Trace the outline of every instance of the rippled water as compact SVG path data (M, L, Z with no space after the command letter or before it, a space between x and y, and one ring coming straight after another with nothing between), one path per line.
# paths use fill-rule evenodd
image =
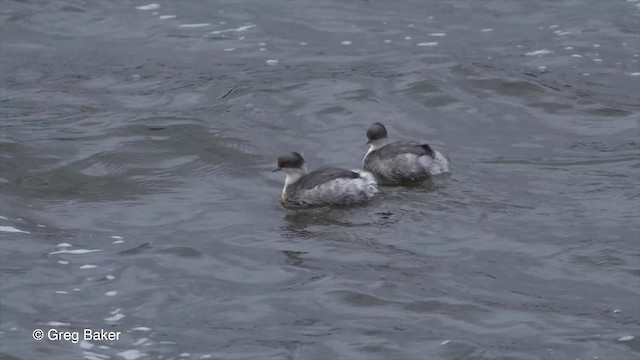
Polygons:
M467 359L637 359L640 354L640 153L639 149L640 83L640 1L381 1L215 2L198 0L150 4L125 1L6 1L0 8L1 123L0 140L1 227L0 334L2 359ZM373 121L386 123L394 139L421 138L451 157L453 176L413 188L386 188L371 205L345 209L287 210L278 204L283 178L268 171L282 152L302 151L311 169L321 165L358 167L365 152L365 129ZM65 331L99 330L122 331L119 341L33 341L35 328Z

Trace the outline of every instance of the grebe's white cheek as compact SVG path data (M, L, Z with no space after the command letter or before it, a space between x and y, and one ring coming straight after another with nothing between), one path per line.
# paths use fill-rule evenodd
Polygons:
M305 173L305 169L304 168L286 167L287 168L282 168L282 172L283 171L288 175L301 175Z
M380 139L374 140L371 144L371 151L376 150L386 145L386 139L382 138L384 139Z

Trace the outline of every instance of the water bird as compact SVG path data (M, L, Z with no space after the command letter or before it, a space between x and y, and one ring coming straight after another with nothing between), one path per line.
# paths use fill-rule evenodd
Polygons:
M394 184L409 181L421 181L433 176L449 172L449 162L441 152L433 149L430 145L413 140L401 141L388 143L387 130L383 124L376 122L369 126L366 134L368 139L369 148L363 159L363 169L375 175L377 181L381 183Z
M277 167L271 172L282 171L286 173L285 183L282 193L282 203L289 205L305 206L320 205L348 205L365 202L371 199L378 191L376 180L371 173L360 170L349 170L326 166L307 173L303 157L297 151L289 154L282 155L277 158Z

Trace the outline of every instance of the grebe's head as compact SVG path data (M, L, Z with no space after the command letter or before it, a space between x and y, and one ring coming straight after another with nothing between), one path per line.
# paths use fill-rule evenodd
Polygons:
M304 160L300 154L296 152L292 152L292 153L279 156L277 159L277 167L271 171L273 172L280 171L280 170L284 171L288 174L294 172L304 171L304 167L305 163Z
M384 125L378 122L376 122L371 125L368 129L366 134L367 134L368 141L367 144L370 144L375 142L378 140L383 140L387 138L387 131Z

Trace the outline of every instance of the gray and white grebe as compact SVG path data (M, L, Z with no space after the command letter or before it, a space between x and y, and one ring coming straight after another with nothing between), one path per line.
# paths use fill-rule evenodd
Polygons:
M449 161L438 151L433 149L427 144L412 140L396 142L388 144L387 130L383 124L376 122L367 129L367 136L370 147L363 160L363 169L374 174L377 180L383 183L398 183L404 181L418 181L426 179L432 176L449 172Z
M361 170L349 170L333 167L322 167L306 174L304 158L298 153L294 152L286 155L279 156L277 160L277 166L273 171L284 171L286 175L285 183L282 193L282 203L302 206L319 205L349 205L369 201L378 191L377 184L372 174Z

